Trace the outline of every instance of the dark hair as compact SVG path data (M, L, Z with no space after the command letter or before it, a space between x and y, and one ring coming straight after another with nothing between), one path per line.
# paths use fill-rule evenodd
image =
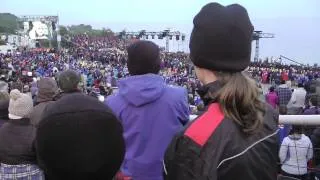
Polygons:
M150 73L154 74L158 74L160 70L161 61L160 58L159 47L154 43L150 41L139 41L135 43L134 43L127 48L128 55L128 59L127 64L129 73L132 75L141 75Z
M108 94L107 93L104 87L103 86L99 86L99 88L100 94L104 96Z
M17 82L13 82L10 87L11 90L16 89L20 90L18 91L23 91L23 83L22 85L21 81L15 81Z
M274 86L271 86L269 89L270 92L274 92L275 88Z
M240 72L219 72L215 73L222 87L217 93L213 94L209 94L212 98L217 100L220 105L225 116L235 121L241 128L244 133L250 134L254 133L262 127L265 110L265 105L259 98L259 90L255 82L247 76Z
M203 103L201 103L197 106L197 110L200 111L204 111L205 109L205 107Z
M64 92L73 92L78 91L78 85L80 81L80 76L77 72L70 70L68 70L61 73L58 78L58 85L60 89Z
M316 94L310 96L310 101L312 105L318 107L319 105L320 100L320 96Z
M286 81L285 80L281 80L281 84L286 84Z
M302 126L294 125L293 124L291 131L290 129L290 134L302 134L303 133L303 129Z
M304 87L303 83L298 83L298 87Z

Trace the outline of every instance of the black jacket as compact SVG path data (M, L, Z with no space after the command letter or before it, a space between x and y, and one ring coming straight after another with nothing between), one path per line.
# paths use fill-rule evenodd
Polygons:
M250 180L272 180L276 179L278 167L277 167L279 146L278 139L278 115L271 107L266 105L267 110L264 119L264 124L262 130L253 135L247 135L243 133L238 125L232 120L225 117L218 104L211 100L205 99L209 106L205 112L195 120L187 126L185 130L180 133L174 138L166 152L164 164L164 173L165 180L233 180L237 179ZM205 87L204 91L214 91L220 88L219 83L212 83ZM202 93L203 97L207 98L206 93Z
M30 123L29 119L20 119L18 120L10 120L2 125L0 128L0 163L14 165L27 163L28 164L36 164L36 156L34 146L33 144L35 136L35 129Z
M320 145L320 127L317 127L313 132L310 137L311 141L313 145L314 153L314 157L313 155L315 162L313 162L317 165L320 165L320 149L319 151Z
M8 115L9 100L1 100L0 103L0 128L2 125L3 124L9 120Z

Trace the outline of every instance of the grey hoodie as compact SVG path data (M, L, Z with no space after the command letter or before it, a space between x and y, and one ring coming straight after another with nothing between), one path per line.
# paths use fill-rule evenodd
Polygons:
M282 164L281 169L287 173L295 175L302 175L307 174L307 163L313 156L313 149L311 141L308 137L303 134L292 134L294 135L290 135L284 139L281 145L279 153L280 160L281 164Z

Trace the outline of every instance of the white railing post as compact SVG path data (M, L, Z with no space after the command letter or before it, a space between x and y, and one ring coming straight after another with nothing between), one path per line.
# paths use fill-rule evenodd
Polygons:
M279 124L283 124L298 125L320 125L320 115L280 115L279 118ZM195 115L190 115L190 121L194 120L197 116Z
M284 124L301 125L320 125L320 115L280 115L279 118L279 124Z

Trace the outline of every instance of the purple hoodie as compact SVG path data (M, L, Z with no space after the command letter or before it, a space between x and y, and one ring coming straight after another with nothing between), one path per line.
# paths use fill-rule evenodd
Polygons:
M163 170L162 163L164 154L167 147L173 137L189 120L189 111L187 99L187 93L185 89L178 87L172 87L165 84L164 79L160 76L152 74L145 74L147 75L132 76L119 81L119 92L106 100L106 104L112 109L122 124L124 129L124 136L126 144L126 152L125 159L122 165L121 170L124 174L138 180L163 180L162 174Z
M311 115L320 114L320 108L318 108L314 106L311 107L305 110L303 114L306 115Z

